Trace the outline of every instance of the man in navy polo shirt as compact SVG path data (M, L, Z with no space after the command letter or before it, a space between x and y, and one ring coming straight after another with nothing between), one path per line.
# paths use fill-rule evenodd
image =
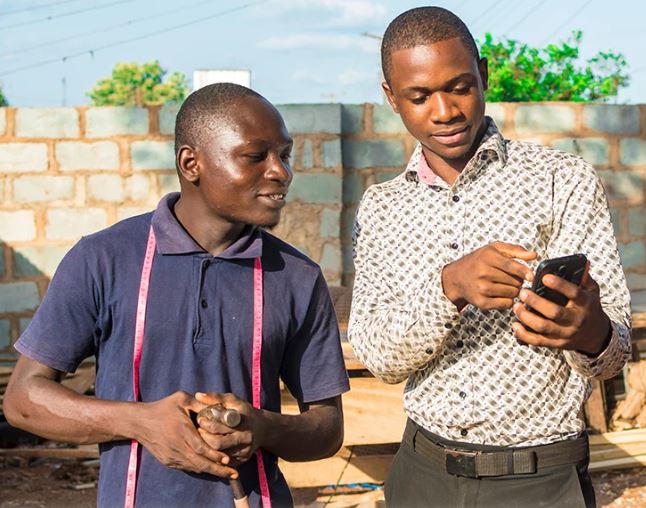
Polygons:
M233 500L228 478L239 478L253 507L270 499L274 506L291 505L291 495L276 463L278 456L293 461L312 460L332 455L341 446L343 435L340 395L349 388L340 347L337 325L327 286L317 265L293 248L256 226L276 226L292 176L289 161L293 143L277 110L256 92L234 84L214 84L195 92L182 105L176 121L176 161L182 193L164 196L155 212L132 218L82 239L62 261L35 317L16 345L20 356L6 393L4 411L9 423L50 439L79 443L100 443L101 459L98 506L232 506ZM59 384L64 372L73 372L83 359L94 355L96 359L96 399L77 394ZM241 424L234 429L215 426L194 427L194 413L219 400L243 413ZM280 415L280 378L299 402L301 415Z

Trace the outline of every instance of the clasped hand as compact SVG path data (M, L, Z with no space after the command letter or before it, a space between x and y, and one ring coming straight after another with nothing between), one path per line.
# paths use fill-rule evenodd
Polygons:
M580 351L594 356L604 349L611 322L601 307L599 285L587 274L580 287L553 275L545 275L542 283L566 296L569 300L564 307L545 299L522 286L525 281L532 282L534 278L533 270L517 260L528 261L536 259L536 253L517 245L500 242L493 242L445 266L442 273L442 282L445 294L460 310L469 303L482 310L502 310L512 308L517 321L512 324L513 332L520 341L533 345ZM532 312L526 306L530 307L542 315Z
M225 478L238 478L236 466L247 461L262 442L264 427L261 411L255 409L249 404L231 394L207 393L198 393L194 397L185 392L179 391L158 401L142 404L143 411L137 421L137 432L134 437L161 463L168 467L198 473L206 473ZM207 418L199 418L196 429L191 416L211 404L221 404L228 408L236 409L241 415L241 422L235 429Z

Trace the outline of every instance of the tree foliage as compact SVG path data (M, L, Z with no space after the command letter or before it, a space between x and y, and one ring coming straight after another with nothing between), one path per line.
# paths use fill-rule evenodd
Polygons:
M160 105L170 103L181 103L189 92L186 78L182 73L176 72L169 75L164 83L163 79L168 72L160 66L159 60L141 64L133 63L117 63L112 72L112 77L99 80L87 95L91 98L92 106L133 106Z
M484 41L480 45L481 56L488 58L489 68L489 88L486 94L486 100L490 102L571 101L603 101L616 96L620 88L624 87L628 84L627 63L622 54L611 52L600 52L582 64L579 60L579 48L582 38L582 32L574 31L570 39L558 45L552 43L541 49L534 48L515 40L494 41L492 35L487 33Z
M5 107L9 105L9 104L3 92L2 88L0 88L0 107Z

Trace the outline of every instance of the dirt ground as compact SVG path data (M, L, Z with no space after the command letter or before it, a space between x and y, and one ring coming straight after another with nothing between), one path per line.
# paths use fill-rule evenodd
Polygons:
M90 508L95 506L98 465L96 460L89 461L52 459L20 459L8 457L0 457L0 508L27 507L70 508ZM646 507L646 468L638 468L592 474L599 507L617 508L622 507ZM353 498L363 502L362 506L366 506L366 489L341 487L335 492L331 489L298 489L293 493L298 507L317 508L325 506L353 506ZM380 505L376 501L383 498L377 490L370 497L372 506Z

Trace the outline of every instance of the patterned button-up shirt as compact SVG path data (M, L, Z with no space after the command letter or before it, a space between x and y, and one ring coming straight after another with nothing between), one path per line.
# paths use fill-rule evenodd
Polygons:
M418 167L423 157L420 145L416 148L405 171L393 180L367 188L357 214L354 235L355 278L348 337L359 359L378 377L389 384L407 380L403 407L410 418L429 431L450 440L504 446L530 446L571 438L585 429L582 407L591 390L590 378L610 378L620 370L630 355L630 323L629 294L621 267L604 190L593 168L579 157L531 143L504 139L488 117L488 128L478 150L452 186L437 177L430 186L418 178ZM441 277L442 267L495 240L517 244L538 253L538 259L528 264L533 270L541 260L581 252L588 257L591 275L600 285L602 307L612 321L612 337L606 349L595 358L573 351L521 345L512 332L512 309L483 311L470 304L460 313L443 292Z

